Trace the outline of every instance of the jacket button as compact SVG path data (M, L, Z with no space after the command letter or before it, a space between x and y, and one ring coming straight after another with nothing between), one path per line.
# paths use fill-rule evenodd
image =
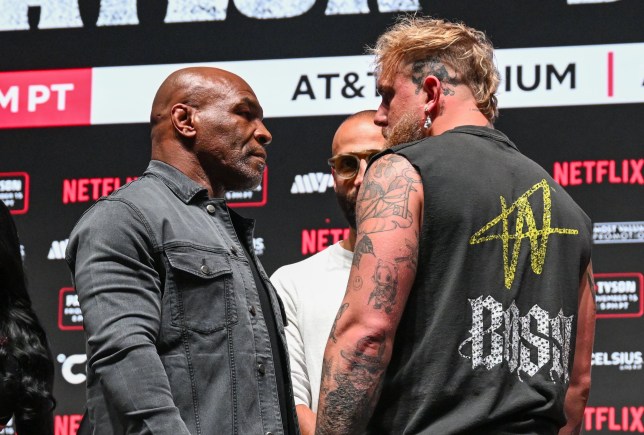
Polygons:
M235 246L231 246L230 248L230 252L234 255L237 255L237 250Z
M273 433L269 431L270 432L266 432L265 435L273 435Z
M258 364L258 371L260 375L264 375L265 373L265 367L262 363Z
M210 272L210 270L208 266L206 265L202 265L200 268L201 272L205 274L209 274Z
M256 307L255 309L254 305L251 305L248 309L250 313L253 317L256 315Z
M206 210L211 214L214 214L216 210L215 206L211 204L209 204L206 206Z

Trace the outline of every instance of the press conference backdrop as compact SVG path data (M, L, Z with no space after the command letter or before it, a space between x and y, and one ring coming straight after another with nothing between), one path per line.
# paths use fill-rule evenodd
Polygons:
M379 106L371 60L363 51L401 13L417 12L461 20L488 33L497 48L497 63L503 79L499 92L501 114L496 127L508 134L525 154L546 168L594 220L594 266L596 271L598 316L596 341L593 357L593 387L583 426L587 433L644 432L643 312L644 272L644 36L644 3L640 0L545 0L525 3L511 0L271 0L0 0L0 198L10 207L19 228L34 306L48 333L56 363L56 435L75 434L84 405L86 359L81 314L64 258L68 235L79 217L96 200L143 173L150 156L148 113L154 92L167 73L186 65L210 65L230 70L244 77L256 91L274 138L263 183L256 190L228 193L229 204L258 221L254 244L268 272L316 253L343 237L347 225L337 207L327 162L334 130L349 113ZM539 223L543 210L533 210Z

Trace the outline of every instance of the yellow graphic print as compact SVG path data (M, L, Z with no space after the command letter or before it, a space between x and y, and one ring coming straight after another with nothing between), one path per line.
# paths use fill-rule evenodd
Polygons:
M534 273L541 274L545 260L548 238L552 234L560 234L575 235L579 233L577 229L557 228L551 228L551 206L550 187L544 178L522 195L508 208L504 197L500 196L501 206L501 213L470 237L469 243L472 245L500 239L503 244L503 253L505 288L510 289L514 280L521 246L523 239L528 238L530 242L531 262L531 267ZM533 211L529 202L530 196L541 189L543 193L543 217L542 228L538 229L535 220ZM508 217L516 210L517 213L514 235L509 233ZM502 221L502 234L483 235L489 230ZM514 240L511 256L511 261L509 250L510 240ZM527 224L528 231L524 233L524 228Z

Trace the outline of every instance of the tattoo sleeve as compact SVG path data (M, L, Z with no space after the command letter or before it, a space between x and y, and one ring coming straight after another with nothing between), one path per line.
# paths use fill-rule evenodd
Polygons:
M382 171L383 175L378 177L378 166L374 171L377 175L361 188L357 206L360 210L357 219L358 227L366 234L395 230L397 228L409 228L414 222L409 206L410 193L416 191L416 185L422 183L418 174L413 168L408 167L409 163L402 157L395 155L382 156L382 165L392 165L395 175L386 176L387 170Z
M334 365L325 360L323 364L324 370L323 379L333 376L336 386L326 391L325 406L318 417L318 423L315 434L351 434L363 430L375 404L382 381L382 375L386 367L383 358L385 347L385 341L384 337L367 336L360 339L352 350L340 352L340 364L349 368L351 371L341 371L336 369L333 375L328 373ZM347 414L346 409L353 409L352 413Z
M340 319L342 315L348 307L350 305L347 303L343 303L345 304L342 304L337 313L333 324L330 332L329 339L333 341L333 342L337 342L337 340L335 336L335 332L338 320Z
M359 193L356 212L358 227L357 241L347 291L330 333L324 356L316 434L349 434L362 433L366 428L375 408L385 381L385 375L391 356L395 336L417 269L420 226L422 211L422 185L420 176L406 159L398 155L392 154L380 157L367 172Z

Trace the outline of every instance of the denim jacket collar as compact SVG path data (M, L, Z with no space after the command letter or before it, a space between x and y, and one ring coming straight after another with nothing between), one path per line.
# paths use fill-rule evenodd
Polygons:
M151 160L144 174L149 174L157 177L180 199L187 204L191 202L197 196L202 195L207 199L207 189L200 185L176 168L164 162L157 160Z

